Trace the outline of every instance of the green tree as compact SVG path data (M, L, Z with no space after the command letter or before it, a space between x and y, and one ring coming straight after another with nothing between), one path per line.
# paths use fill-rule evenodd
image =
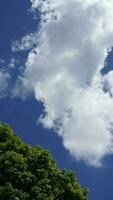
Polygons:
M18 137L15 134L9 125L5 124L0 124L0 200L88 200L88 191L80 186L76 177L73 172L65 170L61 170L57 167L55 162L52 158L51 154L47 151L38 146L33 147L25 143Z

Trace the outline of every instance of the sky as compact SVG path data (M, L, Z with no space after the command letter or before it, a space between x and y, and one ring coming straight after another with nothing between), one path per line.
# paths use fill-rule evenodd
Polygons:
M89 188L89 200L95 200L102 199L104 200L113 198L113 192L112 188L113 180L113 94L113 53L112 49L113 45L113 0L64 0L48 0L44 1L40 0L14 0L10 1L2 0L0 2L0 102L0 121L8 123L12 126L15 132L26 142L32 145L40 145L51 152L59 167L72 170L76 173L81 185Z

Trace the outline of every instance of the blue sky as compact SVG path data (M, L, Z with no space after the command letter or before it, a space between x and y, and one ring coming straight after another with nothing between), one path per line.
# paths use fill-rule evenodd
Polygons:
M34 11L36 4L31 3L29 0L11 1L1 0L0 5L0 23L1 27L0 36L0 71L2 70L3 74L10 74L10 81L5 89L4 94L0 98L0 120L11 124L17 134L30 144L34 145L38 144L45 148L50 150L59 167L73 170L77 175L82 186L86 186L90 189L89 198L91 200L105 199L113 199L112 183L113 185L113 157L112 144L110 138L109 141L111 150L104 141L104 143L100 142L108 139L104 134L102 138L95 134L101 132L101 130L105 131L103 123L106 123L108 117L112 119L110 111L112 108L112 100L98 89L92 89L91 83L94 76L98 79L100 84L105 88L107 80L109 86L106 92L112 96L112 74L108 74L112 70L113 62L113 53L111 52L107 58L104 54L100 55L100 49L103 53L108 47L112 49L113 43L110 32L106 30L106 36L103 32L101 37L95 36L97 42L95 46L98 44L96 51L91 42L92 34L92 29L96 31L96 27L91 26L87 19L89 13L85 12L81 6L75 4L75 7L78 8L80 13L83 12L83 17L86 17L85 21L78 15L77 20L73 21L73 16L70 15L72 7L66 2L68 9L64 7L65 14L67 22L61 20L57 25L52 22L48 24L46 29L44 30L48 37L50 49L45 48L47 42L44 36L42 36L44 43L38 36L40 16L37 10ZM32 45L24 51L12 51L11 47L15 40L22 41L20 39L31 33L35 34L31 36L32 41ZM99 77L94 75L98 69L95 65L102 64L106 61L106 67L101 69L104 75L100 79L100 73ZM85 45L81 42L77 46L77 40L87 38L87 33L89 41ZM81 26L78 25L84 22L87 29L87 30L81 34ZM92 149L88 150L90 145L82 142L86 137L91 143ZM25 45L25 39L23 43L18 41L18 48ZM73 30L68 20L71 20L76 28ZM88 130L93 130L94 127L94 132L91 136L87 134ZM101 154L95 149L101 144ZM40 51L40 55L32 53L31 49L36 51ZM94 110L92 115L88 115L90 108L90 112L94 105ZM81 70L73 68L73 65L77 65ZM74 86L69 83L75 81L77 75L77 79ZM36 41L36 49L34 46L33 36ZM27 80L27 85L20 82ZM75 48L78 55L78 58L74 53ZM107 5L103 5L108 13ZM105 125L110 127L111 121ZM102 154L103 162L100 167L101 159ZM87 52L88 44L91 50ZM83 128L78 128L79 122ZM73 132L78 130L78 136ZM96 20L100 17L97 12ZM39 117L44 112L44 116L41 118ZM6 82L1 82L0 87ZM97 122L102 123L102 128ZM102 15L104 22L106 17ZM20 81L19 76L24 77ZM68 106L70 100L72 106ZM107 18L106 24L110 23ZM68 126L65 125L70 119ZM44 27L42 21L40 26ZM39 118L41 122L36 123ZM86 132L84 137L83 129ZM87 46L82 49L82 45ZM32 60L34 64L29 64ZM102 120L104 115L106 120ZM30 10L32 4L32 13ZM87 126L83 124L84 120ZM111 134L106 131L105 134ZM99 10L101 8L96 5ZM74 32L77 28L78 32ZM68 34L64 34L66 30ZM102 41L106 40L106 44ZM77 93L80 89L81 93ZM74 4L77 1L73 0ZM64 6L61 3L61 8ZM51 21L51 16L48 17ZM72 33L71 38L69 33ZM26 67L24 66L27 60ZM81 160L78 163L77 159ZM74 93L78 95L73 96ZM92 124L93 119L95 123ZM65 131L68 130L69 134ZM41 33L43 35L43 29ZM99 39L103 37L103 40ZM49 54L45 51L49 51ZM43 64L45 67L43 70ZM81 61L82 57L83 63Z

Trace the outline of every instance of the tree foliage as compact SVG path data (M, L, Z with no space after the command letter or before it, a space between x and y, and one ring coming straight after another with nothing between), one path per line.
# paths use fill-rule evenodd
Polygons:
M75 175L70 171L65 170L61 170L57 167L55 162L52 158L51 154L47 151L38 146L33 147L25 143L18 137L15 134L9 125L5 124L0 124L0 200L88 200L87 193L87 189L81 188Z

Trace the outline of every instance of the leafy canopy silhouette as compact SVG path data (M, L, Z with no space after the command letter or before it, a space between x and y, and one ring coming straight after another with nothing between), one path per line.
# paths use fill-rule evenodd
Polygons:
M55 162L52 158L51 154L47 151L38 146L33 147L25 143L15 134L10 126L4 123L0 124L0 200L88 200L88 193L87 189L81 188L76 177L73 172L65 170L61 170L57 167Z

